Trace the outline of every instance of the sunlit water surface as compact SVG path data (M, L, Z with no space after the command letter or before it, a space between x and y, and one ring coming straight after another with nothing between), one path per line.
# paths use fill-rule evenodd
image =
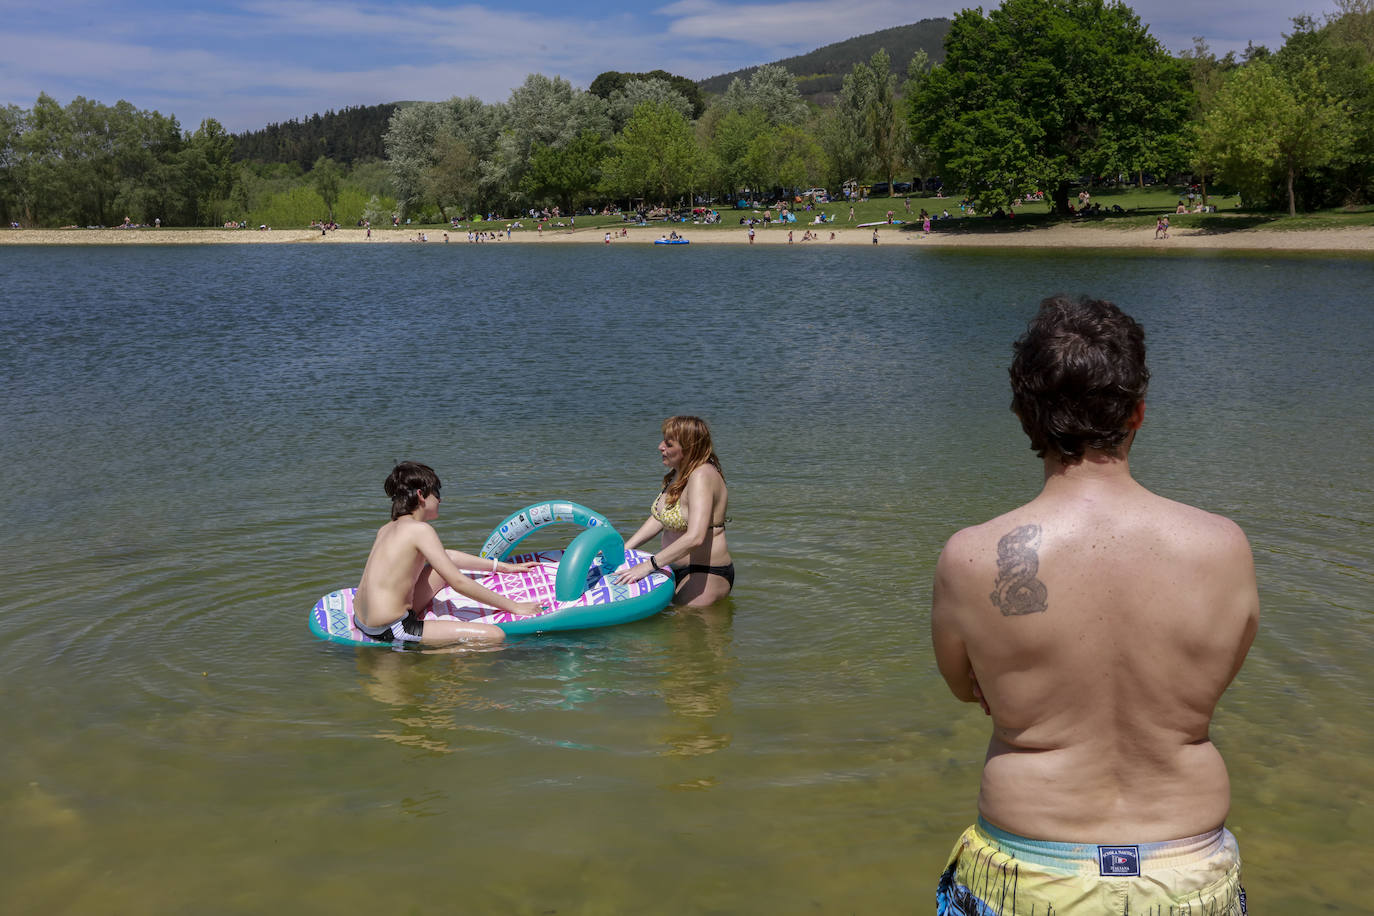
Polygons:
M1230 766L1248 892L1257 912L1370 911L1363 866L1374 840L1370 664L1374 454L1374 259L883 250L432 245L0 249L0 467L3 471L0 817L0 911L28 913L929 913L935 879L974 806L987 720L950 698L934 667L928 635L929 582L940 545L956 529L1007 509L1036 491L1040 469L1006 406L1009 345L1044 294L1088 292L1117 300L1147 326L1154 377L1147 421L1131 463L1147 486L1237 519L1253 541L1265 617L1251 658L1219 709L1213 734ZM305 613L321 593L356 582L373 531L388 515L380 484L396 459L431 463L446 483L439 532L448 545L473 550L509 511L555 494L592 506L632 532L658 488L658 422L675 411L710 419L731 489L730 543L740 575L732 599L709 611L673 612L620 628L514 641L499 650L452 655L356 649L313 640Z

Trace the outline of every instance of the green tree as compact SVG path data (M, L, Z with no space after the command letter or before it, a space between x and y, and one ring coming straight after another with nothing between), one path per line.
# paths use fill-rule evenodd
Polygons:
M1067 213L1069 184L1075 176L1101 174L1113 169L1135 171L1152 149L1182 149L1168 139L1177 136L1188 109L1187 75L1181 63L1170 57L1125 4L1100 0L1007 0L985 16L980 10L965 10L956 17L946 40L946 61L928 74L910 105L911 128L933 148L947 185L960 185L985 206L1004 205L1037 188L1049 188L1058 211Z
M863 167L882 175L888 180L889 191L904 148L903 135L910 132L897 109L896 75L891 72L890 60L885 50L879 49L867 63L857 63L843 81L838 102L848 122L857 133L864 155Z
M750 112L762 117L770 126L802 123L807 117L808 109L798 90L795 77L782 65L771 64L760 67L751 74L747 82L738 76L731 82L719 103L725 111Z
M584 131L580 136L562 148L547 147L536 143L532 149L529 167L522 182L524 191L535 199L550 197L556 198L565 210L570 212L600 184L602 163L608 152L607 145L599 135L592 131Z
M817 139L825 157L828 185L835 189L846 181L862 179L868 170L868 148L864 140L859 108L844 101L846 95L853 92L853 73L845 75L836 104L822 111L817 120L815 131Z
M730 110L723 113L715 122L707 144L713 169L712 182L715 187L731 196L745 188L751 188L757 192L761 176L751 170L748 159L750 147L754 139L765 127L766 122L762 117L750 113Z
M1192 91L1190 116L1185 127L1185 146L1188 160L1200 184L1202 205L1208 204L1207 178L1212 167L1201 140L1202 114L1209 108L1225 83L1226 77L1237 66L1233 51L1218 59L1203 38L1195 36L1193 48L1180 56L1188 69Z
M823 153L818 142L804 129L791 125L778 126L760 131L751 142L746 159L748 169L766 187L796 188L815 184L822 176Z
M24 185L21 197L27 223L38 225L63 222L74 218L69 204L63 156L68 117L56 100L41 92L29 114L18 144L19 154L23 161Z
M449 221L449 208L471 211L479 203L479 188L481 169L481 161L469 143L448 133L442 133L435 141L432 162L423 174L423 185L427 198L435 202L444 221Z
M187 223L193 225L212 225L222 222L227 209L234 173L232 162L233 140L216 119L204 119L190 136L179 154L182 170L183 192L187 209Z
M688 120L672 106L659 102L645 102L640 105L613 144L611 154L604 163L603 187L610 192L631 196L658 196L658 203L669 204L677 193L689 191L701 177L702 157Z
M687 120L693 117L693 106L690 100L672 84L662 79L635 79L627 82L622 89L613 92L608 101L608 109L613 127L617 130L621 130L640 103L647 101L661 102L671 106L680 112Z
M24 160L21 149L21 140L27 121L27 113L17 105L8 104L0 108L0 217L7 225L23 215Z
M420 203L429 189L430 172L440 153L439 137L452 134L453 114L441 103L422 102L401 107L392 115L384 140L399 210L403 216L413 207Z
M607 101L588 92L575 89L568 81L560 77L549 78L540 74L530 74L522 85L513 90L502 111L501 128L494 153L484 162L484 181L501 191L509 199L514 199L520 192L522 178L528 166L533 145L538 143L546 147L563 148L586 130L603 137L610 137L610 118Z
M310 173L311 181L324 203L328 211L328 218L330 222L334 222L334 206L338 199L341 189L343 178L343 173L338 163L326 156L321 156L315 160Z
M1328 94L1343 103L1347 110L1350 141L1329 163L1306 171L1294 193L1309 206L1359 204L1374 196L1374 0L1338 0L1338 12L1327 16L1321 27L1309 16L1294 17L1294 30L1272 60L1286 80L1292 82L1307 61L1315 65Z
M898 155L901 162L914 170L916 175L930 175L935 166L932 150L912 129L907 117L908 103L919 91L932 66L928 53L923 48L915 52L908 63L906 77L902 84L896 113L902 122L899 137Z
M98 102L77 95L67 107L62 144L62 171L72 203L74 216L82 223L108 225L119 221L112 212L115 189L115 157L110 108Z
M1296 215L1295 180L1306 171L1326 164L1339 157L1351 140L1347 106L1328 92L1315 62L1307 59L1286 75L1271 57L1253 61L1235 72L1204 113L1201 141L1205 157L1217 164L1218 174L1239 188L1245 201L1252 204L1268 199L1276 183L1283 183L1289 216Z
M657 69L653 71L638 73L607 71L600 74L594 79L588 88L588 92L609 102L617 92L624 91L630 83L637 81L664 81L691 104L691 109L686 116L692 120L699 119L707 107L703 92L697 82L688 78Z

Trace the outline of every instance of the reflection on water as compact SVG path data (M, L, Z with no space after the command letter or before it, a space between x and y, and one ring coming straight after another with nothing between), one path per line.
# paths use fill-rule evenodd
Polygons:
M1009 348L1040 296L1060 290L1113 297L1144 322L1150 339L1151 407L1131 463L1146 486L1238 520L1254 544L1264 616L1250 661L1219 707L1213 735L1229 764L1247 887L1266 913L1369 912L1356 863L1374 843L1370 595L1374 593L1374 373L1373 259L1188 257L1083 252L759 251L516 250L479 246L0 249L0 380L1 554L4 558L0 783L2 910L25 913L449 912L520 914L662 912L899 913L924 911L951 842L972 818L987 723L951 699L931 659L927 618L934 559L948 534L1026 499L1040 475L1006 406ZM675 411L708 417L730 481L738 585L728 602L610 629L514 640L493 650L434 653L346 647L312 640L304 616L319 595L355 582L387 503L379 485L397 458L425 460L446 482L440 538L470 552L509 511L559 492L632 529L658 488L658 423ZM395 347L425 327L430 353L417 361Z
M470 664L474 656L523 656L521 678L528 677L530 662L549 669L541 678L552 692L526 692L522 700L533 710L545 708L594 711L596 704L622 691L611 678L596 646L578 645L576 633L556 638L518 638L504 647L475 649L460 647L426 650L357 649L355 660L362 694L388 709L390 726L376 733L377 738L437 754L461 751L484 714L513 709L511 694L493 690L492 678L515 669L509 665L484 670ZM734 606L730 598L710 608L672 608L663 616L662 646L651 650L656 695L661 696L669 715L662 718L664 755L688 758L710 754L728 747L732 738L719 721L729 713L730 696L735 685L731 630ZM561 747L585 747L574 740L554 740ZM434 664L442 655L468 663Z
M719 721L723 713L728 713L730 697L735 685L733 669L736 663L730 642L735 602L728 598L710 608L674 608L677 619L667 642L668 668L664 678L664 699L672 713L671 730L665 737L666 754L682 757L696 757L716 752L729 746L732 735L722 730Z

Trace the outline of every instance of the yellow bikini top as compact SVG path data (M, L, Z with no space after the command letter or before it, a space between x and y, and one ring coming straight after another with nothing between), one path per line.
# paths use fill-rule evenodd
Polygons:
M677 531L685 531L688 526L687 518L683 510L681 500L670 506L666 506L666 487L655 499L651 507L651 514L656 519L667 529Z
M675 531L685 531L689 525L682 507L681 500L670 506L666 506L666 487L655 499L651 507L651 515L667 529ZM728 517L724 522L712 526L710 528L724 530Z

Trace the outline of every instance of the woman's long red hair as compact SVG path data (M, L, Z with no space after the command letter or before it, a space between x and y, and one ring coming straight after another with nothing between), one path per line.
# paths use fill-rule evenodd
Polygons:
M683 457L678 469L681 473L671 470L664 476L665 506L672 506L678 502L693 471L705 464L711 464L724 477L720 460L714 451L710 431L705 421L695 416L676 415L665 420L662 425L663 438L675 440L683 450Z

